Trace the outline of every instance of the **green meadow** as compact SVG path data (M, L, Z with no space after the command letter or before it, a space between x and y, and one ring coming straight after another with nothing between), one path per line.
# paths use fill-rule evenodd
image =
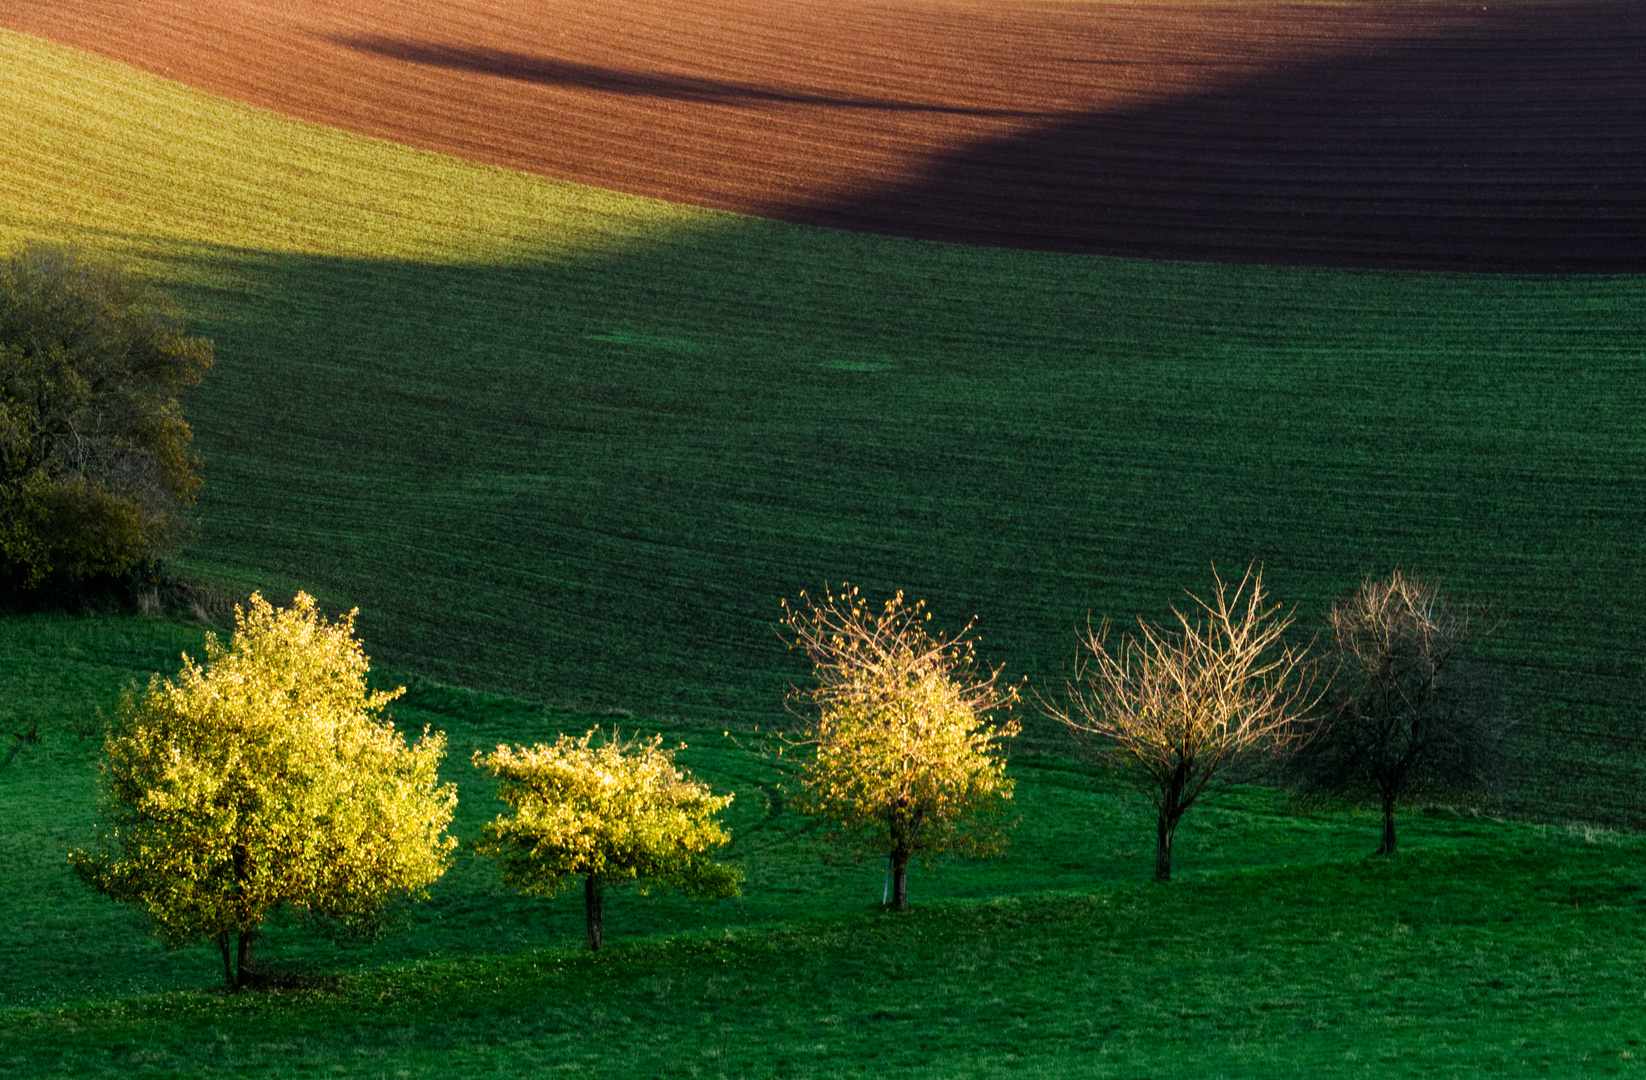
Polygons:
M664 729L691 744L680 759L719 790L735 790L728 855L749 873L742 900L701 902L619 891L607 897L607 947L591 956L582 945L580 895L529 901L500 890L493 867L466 846L500 805L465 759L470 751L590 722L525 702L414 680L397 722L440 725L452 743L444 774L461 786L456 865L384 940L370 946L336 947L304 925L277 920L261 947L265 958L308 983L286 991L224 996L214 947L162 950L134 915L79 885L62 856L90 833L97 741L85 718L112 706L121 682L177 666L177 649L197 650L202 630L153 618L29 616L0 622L0 688L7 703L28 700L43 736L0 774L0 924L0 1076L350 1075L391 1077L549 1073L583 1076L850 1076L872 1071L912 1076L1436 1076L1633 1075L1641 1072L1646 906L1638 869L1646 841L1621 833L1414 810L1406 818L1400 859L1371 858L1378 822L1369 814L1295 815L1270 791L1234 788L1187 818L1177 846L1177 881L1153 885L1150 809L1111 779L1063 760L1023 755L1014 764L1020 820L1008 858L911 870L912 914L881 913L882 863L847 857L783 804L783 769L746 742L690 725Z
M298 924L274 927L267 954L316 975L312 989L224 998L212 949L163 951L133 915L90 895L63 860L90 832L97 756L96 710L200 642L201 630L156 618L36 616L0 620L0 730L41 730L0 776L0 1075L435 1075L564 1071L580 1075L1516 1076L1633 1073L1642 1052L1642 841L1618 828L1646 823L1641 508L1646 505L1646 280L1328 271L1149 262L958 247L811 229L660 203L454 161L265 114L18 34L0 35L0 245L40 236L102 247L153 274L217 347L217 366L186 403L206 462L197 536L178 566L199 579L361 608L359 629L384 678L412 686L398 722L446 730L464 841L498 808L466 762L470 751L614 720L689 743L681 761L737 798L727 818L750 883L738 902L613 896L600 957L580 952L578 899L518 900L468 851L393 936L340 951ZM1032 716L1013 763L1021 821L1007 860L914 870L911 917L880 914L881 866L844 857L782 805L781 775L748 729L783 723L783 688L806 673L773 633L779 598L832 581L925 597L950 628L978 614L985 656L1048 692L1061 684L1087 616L1148 614L1254 559L1307 626L1362 574L1407 565L1493 604L1503 627L1486 645L1516 722L1515 767L1486 818L1411 810L1398 860L1374 860L1375 822L1352 813L1298 817L1271 791L1237 788L1185 819L1173 885L1150 885L1151 810L1110 778L1067 760L1068 744Z

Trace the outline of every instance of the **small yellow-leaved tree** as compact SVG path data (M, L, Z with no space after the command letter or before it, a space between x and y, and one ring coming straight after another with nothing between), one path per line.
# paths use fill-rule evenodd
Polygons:
M499 779L499 797L514 809L485 826L478 850L498 860L504 882L529 895L554 896L576 878L583 878L589 949L599 950L603 935L602 901L604 886L634 880L644 895L653 888L677 890L688 896L729 897L738 895L742 874L736 867L714 862L708 853L731 839L715 816L733 801L733 795L717 796L674 765L674 751L662 748L660 735L649 740L606 738L598 727L577 738L563 734L555 743L525 747L500 745L490 754L475 753L472 763Z
M866 849L888 855L892 907L907 910L907 868L911 856L928 858L947 853L975 856L999 854L1006 844L1000 814L1013 789L1001 743L1020 729L1008 712L1018 699L1018 687L1000 683L1001 669L980 666L970 623L953 639L929 635L924 600L907 604L901 591L872 613L849 583L815 601L802 592L798 606L784 601L783 625L812 661L817 685L792 695L806 704L807 727L795 742L810 752L802 767L801 810L840 822L846 835Z
M186 655L176 679L153 678L143 694L127 691L105 742L99 828L95 847L70 856L79 875L100 892L142 908L161 939L174 946L207 939L218 942L229 987L244 987L251 974L251 946L268 912L285 905L355 933L372 929L392 899L420 896L445 870L456 841L445 834L456 804L455 787L436 781L445 736L426 732L410 746L382 712L401 691L373 693L366 688L367 659L353 633L354 613L329 622L301 592L290 609L275 609L258 594L236 612L236 628L228 646L209 635L202 666Z

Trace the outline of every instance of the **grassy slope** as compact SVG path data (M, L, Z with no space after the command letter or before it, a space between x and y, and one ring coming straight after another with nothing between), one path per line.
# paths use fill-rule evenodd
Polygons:
M437 1076L554 1071L591 1076L931 1075L1246 1076L1602 1075L1639 1073L1646 916L1638 869L1646 842L1431 813L1409 815L1401 860L1367 859L1376 823L1366 816L1287 817L1265 792L1237 791L1191 815L1180 838L1180 879L1167 889L1149 885L1148 814L1101 779L1050 761L1018 763L1020 823L1009 859L914 871L915 914L878 914L879 865L832 859L806 824L771 808L772 766L704 730L672 729L694 745L683 757L721 790L735 789L733 853L750 871L746 899L708 904L614 893L608 913L609 948L596 960L579 947L580 897L528 902L499 892L488 867L466 851L398 934L371 948L339 952L300 926L276 926L266 947L271 959L343 974L336 989L224 998L212 988L218 962L211 948L162 951L131 914L93 897L69 875L62 854L87 834L95 745L74 729L125 681L197 647L200 631L156 620L33 618L0 621L0 728L38 720L43 741L0 773L0 925L0 1076L195 1074ZM424 684L398 716L402 724L439 723L453 740L448 773L464 787L457 834L470 840L494 807L461 759L471 749L576 721L519 702Z
M1496 601L1508 624L1496 642L1524 727L1513 808L1550 815L1641 821L1641 538L1638 509L1646 500L1640 351L1646 281L1328 272L1149 263L959 248L796 228L631 199L476 167L268 117L18 36L0 36L8 116L1 120L0 223L9 235L77 235L136 255L169 280L219 346L219 367L190 405L209 464L194 566L357 603L379 657L446 680L568 702L631 705L654 715L771 720L794 662L769 634L777 598L831 578L928 595L945 622L980 613L989 656L1052 684L1086 611L1160 613L1179 588L1204 584L1207 564L1265 560L1273 586L1310 616L1363 572L1402 563L1444 575L1459 589Z
M91 835L99 741L86 722L114 705L119 687L156 670L174 671L182 649L199 655L202 631L132 616L84 621L42 616L0 620L0 699L11 704L0 731L19 730L38 722L41 738L0 775L0 818L9 824L0 852L0 877L8 883L0 920L19 930L0 939L0 1004L41 1005L210 983L217 971L210 947L170 954L143 937L136 917L94 897L69 874L64 856ZM610 939L619 943L661 933L779 923L798 912L822 914L859 911L880 898L883 864L833 851L813 826L780 808L783 773L752 746L710 729L670 726L668 736L691 744L681 761L737 798L725 817L736 839L728 854L748 868L747 896L729 904L615 894L607 920ZM912 893L918 902L1033 893L1137 879L1152 870L1151 821L1146 807L1066 760L1025 758L1013 766L1023 783L1015 805L1023 820L1009 859L912 871ZM372 967L433 955L456 957L575 945L582 933L580 896L550 905L503 895L489 864L466 851L404 930L371 949L338 953L299 926L276 930L270 952L290 962ZM1290 819L1262 792L1233 792L1186 830L1177 854L1180 876L1312 860L1322 852L1359 851L1375 838L1372 818ZM459 784L461 800L454 832L468 840L502 807L468 758L503 741L531 741L561 728L582 731L593 721L528 704L414 681L411 694L394 708L397 721L410 730L432 723L451 738L444 778ZM1430 846L1425 819L1416 818L1415 848ZM1080 835L1090 830L1104 835L1097 844ZM1261 839L1247 834L1260 821Z

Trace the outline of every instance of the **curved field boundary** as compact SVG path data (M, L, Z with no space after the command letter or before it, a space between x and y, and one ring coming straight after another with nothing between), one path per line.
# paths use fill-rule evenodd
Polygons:
M0 30L0 226L0 242L47 237L174 254L197 245L272 252L432 262L504 263L616 253L635 243L724 222L727 215L467 162L245 106L42 40Z
M1506 629L1493 645L1522 725L1510 808L1542 815L1641 824L1646 808L1616 793L1646 791L1640 506L1646 505L1645 277L1430 275L1108 259L904 241L698 210L467 163L274 115L34 39L0 34L0 238L71 235L144 256L217 345L218 365L187 404L206 462L195 568L358 606L374 659L443 680L597 707L769 723L798 669L770 630L779 598L828 580L925 596L949 626L978 613L989 659L1054 688L1085 614L1157 614L1208 571L1262 559L1279 594L1310 618L1363 572L1400 564L1440 575L1463 593L1496 601Z
M605 188L800 222L969 243L1158 257L1337 265L1528 271L1646 271L1646 7L1636 3L1263 5L1004 3L922 0L439 0L414 7L378 0L83 0L13 0L0 6L0 24L98 52L192 85L342 129Z

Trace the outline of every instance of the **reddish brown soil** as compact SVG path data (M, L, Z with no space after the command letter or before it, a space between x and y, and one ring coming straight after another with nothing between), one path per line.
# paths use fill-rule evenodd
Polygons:
M1537 5L1383 3L1343 7L1078 4L972 0L80 0L0 0L0 24L91 50L208 90L346 129L603 187L804 222L962 242L1178 258L1495 270L1646 271L1646 4L1573 0Z

